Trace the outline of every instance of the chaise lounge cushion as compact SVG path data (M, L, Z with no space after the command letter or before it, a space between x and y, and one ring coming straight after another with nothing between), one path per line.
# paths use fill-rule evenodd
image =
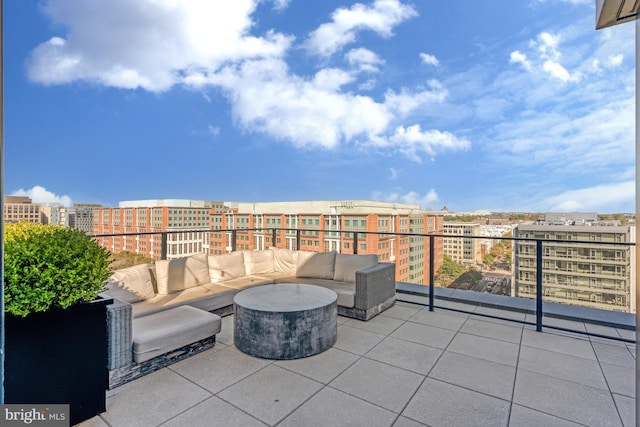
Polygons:
M113 273L107 281L107 290L105 293L112 297L125 302L134 303L155 297L155 291L152 278L150 273L149 264L141 264L131 267L121 269Z
M159 294L169 294L211 282L209 273L209 269L207 255L203 253L183 258L168 260L156 261L156 272L158 291Z
M337 254L335 262L335 270L333 280L344 282L355 283L355 276L357 271L374 266L378 264L378 256L374 254L365 255Z
M316 253L307 253L302 251L298 253L298 261L296 271L296 276L302 278L315 278L332 280L334 276L334 271L336 255L336 252Z
M151 315L136 319L133 326L133 358L135 362L140 363L162 354L166 353L184 346L210 337L220 332L221 328L221 320L219 316L190 306L182 306Z
M219 255L208 255L208 264L210 279L214 283L245 276L244 255L242 251Z

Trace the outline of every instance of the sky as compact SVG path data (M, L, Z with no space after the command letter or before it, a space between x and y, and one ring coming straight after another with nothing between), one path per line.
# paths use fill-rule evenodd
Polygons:
M96 203L116 207L119 201L145 199L188 199L250 202L359 199L418 204L428 210L446 207L452 211L593 212L635 212L635 24L595 31L595 0L420 0L324 1L294 0L10 0L4 2L5 194L27 195L39 203Z

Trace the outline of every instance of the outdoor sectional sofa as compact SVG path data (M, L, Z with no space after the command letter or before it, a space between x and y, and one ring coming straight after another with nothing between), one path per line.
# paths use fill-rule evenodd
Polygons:
M215 345L215 334L220 331L220 317L233 313L233 296L241 290L256 286L277 283L303 283L326 287L337 293L338 314L366 321L395 304L395 265L391 263L379 263L377 255L355 255L332 252L322 253L271 248L259 251L239 251L221 255L200 254L182 258L158 261L154 264L144 264L116 271L108 281L106 294L115 300L108 308L110 389Z

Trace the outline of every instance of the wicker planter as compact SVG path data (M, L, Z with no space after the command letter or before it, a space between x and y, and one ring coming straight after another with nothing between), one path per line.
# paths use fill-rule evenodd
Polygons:
M76 305L65 310L51 310L47 312L32 314L24 318L5 314L5 403L70 404L71 425L76 424L105 411L105 392L108 386L106 306L113 300L102 298L91 302Z

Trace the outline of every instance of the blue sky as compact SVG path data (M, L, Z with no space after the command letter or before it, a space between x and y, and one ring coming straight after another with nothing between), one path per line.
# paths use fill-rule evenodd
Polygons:
M634 212L635 198L634 130L635 110L635 26L631 24L595 31L595 0L334 1L270 0L62 0L32 1L5 1L5 193L29 195L39 202L98 203L114 207L121 200L176 198L234 201L367 199L421 204L424 208L457 210Z

